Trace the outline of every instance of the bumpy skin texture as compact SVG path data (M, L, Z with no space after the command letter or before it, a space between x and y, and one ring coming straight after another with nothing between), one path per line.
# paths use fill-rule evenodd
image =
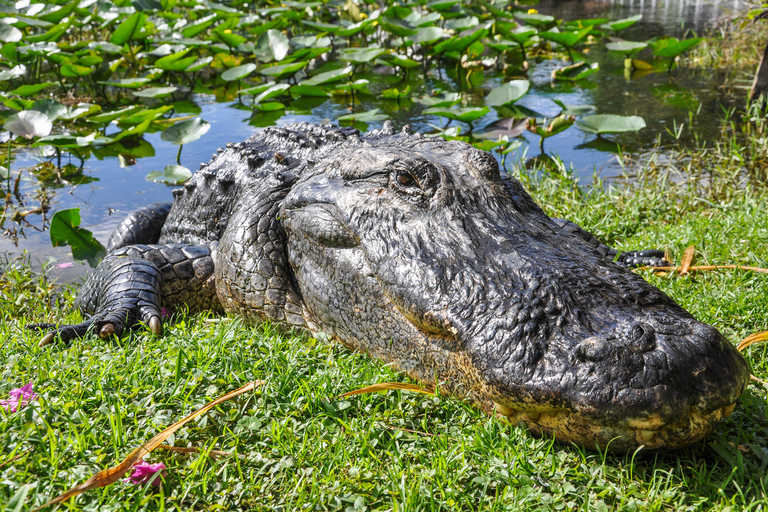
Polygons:
M121 315L126 319L116 331L140 319L151 324L160 304L222 309L253 322L271 320L287 328L326 333L352 349L361 350L418 379L528 425L533 432L554 435L558 440L617 451L676 448L703 438L729 412L747 384L749 372L744 360L716 329L698 321L659 290L611 260L618 255L571 222L549 219L515 179L501 176L495 158L466 144L423 137L407 128L396 134L390 125L362 136L352 129L296 124L267 129L243 143L229 145L177 192L171 210L154 204L119 227L113 251L85 285L80 302L101 328ZM664 264L662 252L624 255L624 263ZM63 338L79 335L74 326L59 329Z

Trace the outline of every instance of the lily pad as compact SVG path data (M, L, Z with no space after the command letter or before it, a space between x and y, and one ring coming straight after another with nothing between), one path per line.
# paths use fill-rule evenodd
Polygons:
M240 80L248 76L256 70L257 66L253 63L249 63L244 65L234 67L229 69L222 73L221 78L226 81L231 81Z
M179 122L165 129L161 135L161 139L175 145L183 145L198 139L210 130L211 124L198 117L193 119Z
M28 139L35 137L44 137L51 133L52 127L52 122L46 114L33 110L25 110L12 115L5 120L4 128L13 133Z
M592 74L597 72L599 69L599 64L596 62L591 64L583 61L572 65L557 69L552 72L552 77L557 80L566 81L576 81L581 80Z
M134 95L139 97L146 98L155 98L160 97L167 96L171 94L177 90L177 87L170 86L172 87L162 87L150 88L139 91L132 92Z
M643 42L623 41L618 42L606 43L606 48L611 51L622 52L622 53L629 54L647 47L649 45Z
M697 45L704 39L702 38L694 38L680 41L673 37L670 37L657 41L654 46L655 48L654 55L665 58L674 58Z
M367 63L375 59L387 51L386 49L377 47L372 47L368 48L361 48L347 49L339 53L339 60L356 64L362 64Z
M157 171L152 171L146 175L146 180L157 182L171 184L180 184L188 180L192 176L192 172L186 167L179 165L169 165L164 168L163 172Z
M147 15L142 12L136 12L122 22L118 26L113 33L110 39L110 43L117 45L123 45L129 41L139 36L147 20Z
M267 67L260 70L261 74L274 77L277 80L289 77L306 66L309 62L305 61L304 62L292 63Z
M379 109L373 109L368 111L362 112L343 115L337 118L338 121L350 121L361 122L365 123L384 120L388 119L388 116L385 114L381 114Z
M106 249L96 240L91 232L80 227L81 220L79 207L56 212L50 220L50 237L53 247L70 246L74 260L86 260L91 267L96 267L101 259L106 255Z
M10 90L10 94L23 97L31 96L52 85L55 85L51 82L45 82L41 83L21 86L11 91Z
M492 90L485 98L485 103L490 106L498 106L513 103L525 95L529 88L531 83L527 80L512 80Z
M99 84L113 86L113 87L130 88L137 88L151 81L150 78L142 77L135 77L137 78L115 79L108 81L102 81L98 82Z
M617 32L625 29L633 25L639 21L643 18L643 14L639 14L634 16L606 23L601 25L601 28L608 30L612 30Z
M439 107L433 107L425 109L422 113L425 114L429 114L469 123L474 121L484 116L490 112L490 108L486 107L447 108Z
M643 118L638 116L626 116L607 114L603 114L585 117L576 122L577 126L585 132L597 134L639 131L647 126Z
M588 35L592 28L593 27L587 27L583 29L575 32L552 32L548 31L537 34L542 38L559 44L567 48L571 48Z
M315 86L338 81L347 78L352 72L354 68L350 65L345 67L336 69L331 71L320 73L301 82L301 85L310 85Z
M9 42L17 42L21 40L23 35L21 31L15 27L4 23L0 23L0 41L8 43Z
M257 59L263 62L280 61L284 59L288 52L290 47L288 38L279 30L270 29L260 35L257 40L256 45L253 52Z

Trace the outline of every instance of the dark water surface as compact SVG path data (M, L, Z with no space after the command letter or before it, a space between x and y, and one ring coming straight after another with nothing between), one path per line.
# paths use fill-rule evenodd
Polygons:
M565 64L561 60L533 61L527 77L531 82L531 91L517 103L546 116L558 115L560 109L552 100L557 99L567 104L596 106L596 113L643 116L648 127L638 133L617 138L627 152L648 152L660 139L662 150L676 141L670 133L684 123L679 140L690 144L696 132L703 139L717 136L724 108L732 106L719 88L718 77L676 70L671 78L665 73L655 73L631 80L625 76L622 57L610 54L595 44L588 49L588 60L599 62L601 70L590 77L586 85L557 84L550 79L551 71ZM130 210L154 202L171 200L171 187L145 180L146 173L174 163L178 147L160 141L160 132L143 136L154 147L154 156L137 159L135 165L121 167L117 157L86 160L84 174L93 180L79 185L65 184L54 190L48 189L50 214L58 210L80 207L82 224L104 244L113 229ZM740 1L705 2L696 0L575 1L545 0L535 7L540 11L564 19L604 17L618 19L641 13L643 20L621 34L624 39L642 40L661 35L687 36L702 35L710 24L720 16L742 8ZM269 118L251 118L251 111L236 109L236 102L217 102L213 96L197 95L192 98L202 109L201 117L212 124L210 131L200 139L183 148L181 164L194 170L226 142L243 140L260 130L256 125L266 125L272 122ZM557 155L587 181L597 172L603 177L619 175L622 170L614 154L596 148L595 137L574 127L546 141L545 152ZM46 223L39 215L28 215L30 226L6 220L4 227L17 229L0 237L0 252L15 257L27 251L36 267L47 261L59 264L72 262L70 248L51 248ZM468 98L479 98L504 81L501 72L474 73L465 84L447 69L425 82L428 89L464 90ZM377 102L375 96L364 100L357 110L380 108L388 114L397 127L410 123L415 130L429 131L442 122L436 117L422 115L423 106L417 103L398 104ZM310 110L298 111L291 105L286 114L273 122L278 125L301 120L313 122L329 121L349 112L349 105L336 100L330 100ZM27 210L39 206L35 196L40 184L28 171L23 172L21 189ZM19 170L39 163L43 158L38 150L20 150L11 164L14 178ZM62 282L77 282L89 268L79 261L69 268L53 268L52 273ZM539 153L538 137L525 134L527 143L509 159L520 162ZM372 74L360 76L369 79L374 92L391 87L399 77ZM496 119L489 115L476 122L475 131L480 132ZM650 50L642 50L640 58L650 59Z

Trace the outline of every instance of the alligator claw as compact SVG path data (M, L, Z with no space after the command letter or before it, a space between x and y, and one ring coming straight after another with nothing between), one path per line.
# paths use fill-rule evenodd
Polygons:
M153 334L158 336L162 335L163 329L162 323L159 317L153 316L149 319L148 325Z
M38 345L41 348L53 343L53 341L55 337L55 332L51 332L47 334L41 339L41 340Z
M112 323L108 323L104 325L100 328L99 335L102 339L108 338L114 335L115 333L115 327Z

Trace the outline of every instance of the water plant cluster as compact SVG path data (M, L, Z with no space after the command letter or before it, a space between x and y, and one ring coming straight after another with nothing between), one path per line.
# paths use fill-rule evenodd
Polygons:
M442 0L389 6L349 1L227 2L160 0L60 1L41 3L23 0L0 4L0 114L6 145L0 157L0 176L7 181L7 204L18 193L21 171L12 171L13 145L37 146L53 160L37 167L35 176L42 182L62 177L72 183L84 183L92 179L81 171L87 158L119 157L122 166L155 153L142 135L160 131L162 140L179 146L176 163L149 173L146 179L174 184L187 180L192 172L179 162L183 145L202 137L212 126L203 119L194 95L211 94L220 100L236 100L236 107L254 112L250 123L260 126L272 125L287 113L312 113L328 101L347 105L349 112L332 120L361 127L387 119L390 113L419 104L423 115L434 116L434 134L463 140L505 156L520 146L525 131L538 135L543 149L544 140L576 125L585 132L597 134L639 130L646 125L641 117L598 113L593 106L559 104L561 112L549 118L515 103L529 91L528 71L543 60L564 59L551 78L580 85L600 67L587 58L589 46L602 45L626 61L628 71L640 74L672 67L677 56L701 40L665 37L643 42L621 40L621 32L642 18L561 20L505 1L474 1ZM90 242L89 254L99 253L100 245L87 234L77 234L69 219L52 225L52 243ZM503 71L503 83L479 96L464 86L488 70ZM430 76L448 74L460 91L430 89ZM3 216L22 223L25 215L6 206ZM634 57L647 47L655 60L648 62ZM380 107L364 111L360 104L373 97ZM81 165L62 164L62 153L71 155ZM496 119L482 134L473 130Z

